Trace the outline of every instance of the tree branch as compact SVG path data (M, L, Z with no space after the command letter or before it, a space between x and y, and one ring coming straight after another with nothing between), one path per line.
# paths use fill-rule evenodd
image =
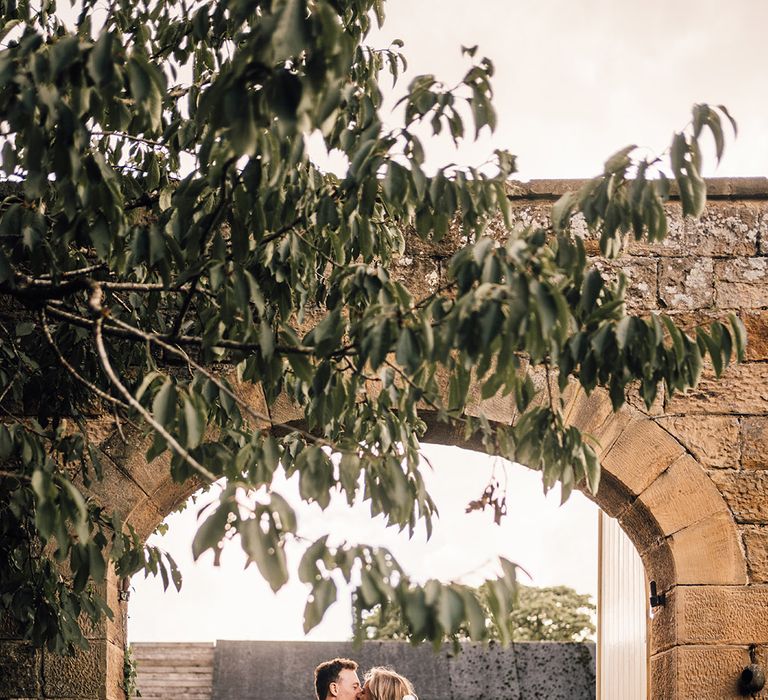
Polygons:
M111 321L127 332L131 332L148 342L155 344L167 351L186 360L189 364L211 381L223 392L227 395L256 420L268 423L271 427L299 433L308 440L317 445L329 448L337 452L341 451L336 445L299 428L292 425L273 421L271 416L262 414L256 411L246 402L224 384L214 375L194 360L184 351L166 342L151 334L141 331L118 319L112 319ZM368 449L362 448L371 454Z
M126 400L167 443L174 451L200 474L211 482L216 481L218 477L203 466L152 416L120 381L110 363L103 339L102 332L102 327L104 319L103 309L99 309L99 313L93 325L93 332L99 358L103 368L110 380Z
M45 336L64 368L78 381L88 388L92 392L104 400L112 404L128 407L125 403L116 397L109 395L97 386L82 376L69 362L63 355L53 338L46 319L45 309L41 309L39 313L40 322Z

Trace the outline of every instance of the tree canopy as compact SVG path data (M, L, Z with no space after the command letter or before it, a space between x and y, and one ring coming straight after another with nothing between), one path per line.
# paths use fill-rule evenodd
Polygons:
M591 596L577 593L574 589L567 586L538 587L519 584L514 609L509 614L508 627L512 641L582 642L592 638L595 632L593 617L595 606L591 601ZM385 608L379 605L363 615L364 637L369 640L410 640L410 628L403 622L402 611L398 608ZM487 621L490 640L500 640L504 637L494 619L489 602L489 590L484 586L476 591ZM445 641L470 641L471 637L469 630L461 626L457 631L445 637Z
M625 313L623 277L612 282L587 260L583 240L570 229L573 216L582 215L605 257L620 256L628 237L659 242L668 232L663 206L674 180L685 214L699 216L705 204L699 140L710 131L720 157L727 110L700 105L661 158L641 158L632 146L607 159L603 173L554 205L548 227L512 227L506 184L515 171L514 155L498 150L491 166L425 169L423 134L446 132L457 142L495 126L491 63L466 47L467 75L449 88L432 75L415 76L404 91L396 128L383 126L381 81L399 77L405 64L400 45L368 47L371 24L384 22L383 0L146 0L76 1L71 12L58 11L54 0L0 0L0 150L6 183L0 203L0 460L0 612L16 621L33 642L61 652L85 642L79 622L109 613L95 586L110 564L121 577L146 568L179 585L176 566L89 494L106 467L87 425L92 416L112 415L118 432L130 426L152 438L147 460L169 451L173 479L228 480L217 505L208 510L193 543L196 557L238 533L244 549L275 591L289 577L283 544L302 535L294 511L270 485L277 469L299 474L301 498L325 508L333 490L369 501L371 512L408 531L436 514L419 469L419 439L425 429L419 407L479 438L486 450L541 471L545 489L560 483L565 498L579 482L596 492L601 471L593 449L576 428L565 425L556 386L606 387L617 410L633 385L649 405L662 382L670 393L696 384L706 357L717 373L744 349L744 330L735 318L686 335L666 315L634 316ZM304 626L313 628L336 597L339 577L356 584L353 602L358 614L386 601L401 606L412 638L438 641L466 624L472 639L488 638L488 621L473 590L457 583L416 585L388 552L333 536L308 544L298 574L310 588ZM436 243L457 225L468 242L449 262L440 288L417 299L387 272L410 236ZM520 417L512 426L466 414L470 386L513 397ZM283 395L303 412L302 425L280 425L240 397L235 382L259 386L268 407ZM504 641L515 590L513 564L502 560L503 575L488 584L488 605ZM346 172L340 177L319 170L306 149L310 135L346 157ZM528 367L545 370L553 391L539 402ZM501 244L484 233L495 216L504 217L510 233ZM242 494L258 495L249 507Z

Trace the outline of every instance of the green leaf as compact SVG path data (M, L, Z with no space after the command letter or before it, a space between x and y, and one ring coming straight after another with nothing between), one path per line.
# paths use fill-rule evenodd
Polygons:
M306 46L305 26L307 14L306 2L302 0L284 0L280 9L279 19L272 40L272 47L275 54L275 62L284 61L290 57L299 55Z
M177 393L174 383L169 377L155 396L153 403L153 416L159 423L165 427L170 427L174 420L176 411Z
M225 528L228 522L230 508L223 504L215 509L212 514L207 517L197 531L193 539L192 548L193 557L195 561L208 549L217 549L225 534Z
M111 82L115 75L115 68L113 54L113 33L106 31L101 33L90 52L87 63L88 72L95 83L99 86L103 86Z
M438 604L438 620L447 634L452 634L457 630L464 616L465 609L463 597L451 587L444 587L441 592Z
M183 404L184 425L186 432L186 446L190 449L197 447L200 443L204 434L205 426L203 417L193 403L188 397L184 397Z

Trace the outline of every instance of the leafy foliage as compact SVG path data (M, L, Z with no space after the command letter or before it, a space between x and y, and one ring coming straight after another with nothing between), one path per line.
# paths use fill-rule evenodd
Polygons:
M106 457L89 439L89 420L112 413L118 431L135 445L148 436L147 460L169 452L173 479L228 480L217 507L210 507L194 541L196 557L238 533L250 558L276 591L287 579L284 543L300 535L294 512L270 486L276 470L299 474L301 498L325 508L333 490L364 499L392 525L412 532L419 520L430 524L435 510L419 469L419 439L425 428L418 406L481 437L487 450L542 471L545 489L561 482L564 498L581 480L596 491L600 472L593 449L563 419L555 382L607 387L618 409L630 384L637 383L649 404L661 382L672 392L695 384L707 355L718 373L743 350L743 330L736 319L686 336L667 318L626 316L623 279L613 284L587 262L583 241L569 230L572 215L582 213L606 256L619 255L627 235L656 242L666 234L663 204L670 192L661 161L634 161L629 148L607 160L603 174L553 206L551 227L514 229L500 245L483 233L489 219L510 214L505 184L516 168L513 155L497 150L494 167L424 169L424 146L414 130L420 123L457 140L495 125L491 84L493 65L466 48L467 74L449 90L433 76L416 76L405 91L402 125L387 131L380 120L382 72L397 79L405 63L397 43L381 51L364 45L372 23L384 21L383 0L194 0L77 2L75 21L65 24L52 1L0 0L0 129L5 186L0 203L0 401L5 421L0 430L0 607L34 642L61 651L85 643L77 619L106 614L97 585L110 564L123 578L143 568L179 585L174 562L143 543L117 515L103 510L95 497ZM300 574L311 590L305 618L309 630L335 598L338 576L357 583L356 612L390 601L402 605L415 638L438 640L468 624L472 638L487 638L487 620L472 591L453 584L414 585L386 551L323 539L308 545ZM405 232L429 242L441 241L452 225L460 226L468 244L451 260L440 288L418 300L387 272L405 246ZM721 109L698 105L690 127L674 137L670 165L687 214L697 215L704 203L698 139L708 129L722 151ZM464 415L472 383L485 395L512 395L520 416L512 427ZM268 408L285 396L303 411L303 426L281 425L239 397L236 383L260 386ZM514 567L507 563L488 603L504 640L514 593ZM314 133L349 161L343 178L324 173L310 160L305 141ZM528 367L552 373L550 398L538 401ZM264 494L251 506L243 494Z
M512 641L582 642L593 637L595 630L592 613L596 610L589 595L580 594L568 586L538 587L519 584L514 608L509 614L508 627ZM377 607L364 615L363 624L366 640L413 640L411 628L403 620L401 608L387 608ZM494 622L489 589L486 585L475 591L489 630L489 640L503 640L503 632ZM468 641L472 638L467 628L461 627L454 637L446 636L445 641Z

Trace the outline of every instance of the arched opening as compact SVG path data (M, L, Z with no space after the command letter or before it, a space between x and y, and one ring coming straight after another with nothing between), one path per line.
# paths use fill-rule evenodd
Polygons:
M709 476L682 444L651 417L630 405L613 414L608 397L599 391L588 395L574 391L567 403L568 420L596 438L604 476L595 501L609 516L617 519L640 554L649 580L653 580L667 601L652 618L649 637L651 697L682 697L712 687L711 696L732 692L735 679L749 659L746 647L724 649L711 634L713 621L727 615L731 590L736 596L747 581L746 567L740 539L731 513ZM147 535L178 502L189 495L190 488L165 482L157 484L154 492L136 502L130 517ZM448 434L432 423L425 441L471 447L460 436ZM714 619L707 604L714 597L720 606ZM696 665L710 662L710 673L695 672Z
M594 697L594 612L582 603L596 603L597 573L597 507L577 491L562 508L558 488L543 496L540 475L523 467L488 458L486 454L444 445L424 445L426 478L441 514L428 543L422 530L412 540L383 525L382 517L371 518L367 503L360 502L350 509L341 493L324 512L315 505L298 509L301 532L310 540L329 532L337 539L349 539L388 547L413 577L422 582L430 578L476 585L497 573L495 563L499 554L522 565L528 574L521 572L520 616L515 648L498 651L492 645L480 660L477 649L466 648L462 664L472 659L474 668L448 669L454 695L443 695L443 686L434 686L434 665L445 662L426 645L415 649L380 642L398 634L397 622L387 617L383 630L375 619L366 629L372 642L350 653L362 663L391 663L402 672L410 668L420 699L456 698L458 676L487 697L514 698L551 668L550 689L561 682L554 679L568 666L572 697ZM190 556L182 565L187 573L181 595L163 595L159 581L136 582L129 612L129 641L161 642L233 640L216 643L216 664L221 663L216 680L217 691L247 686L257 672L265 683L269 676L280 675L279 665L296 668L291 677L281 682L279 697L310 694L311 665L297 640L311 640L304 648L331 641L332 656L351 645L351 621L348 591L344 590L322 624L305 637L300 623L308 588L295 580L274 596L254 568L244 571L245 558L237 542L223 552L221 569L212 568L210 554L203 566L190 568ZM169 646L162 667L158 658L162 648L135 644L142 695L163 682L172 654L204 654L193 647ZM168 520L169 530L157 543L187 554L195 527L195 511L204 503L204 498ZM497 480L498 496L506 494L507 515L495 526L493 509L465 514L468 501L480 498L487 484ZM284 654L271 663L255 654L264 646L244 640L270 640L270 645L283 647ZM281 479L275 487L294 507L300 506L295 476L288 484ZM481 669L496 654L501 668L472 679ZM190 676L178 682L203 681L204 669L183 667ZM532 640L585 643L533 645ZM401 647L400 656L392 658L391 646ZM246 655L250 662L247 668L237 660ZM268 670L254 671L257 664L267 664ZM183 532L171 541L175 527Z

